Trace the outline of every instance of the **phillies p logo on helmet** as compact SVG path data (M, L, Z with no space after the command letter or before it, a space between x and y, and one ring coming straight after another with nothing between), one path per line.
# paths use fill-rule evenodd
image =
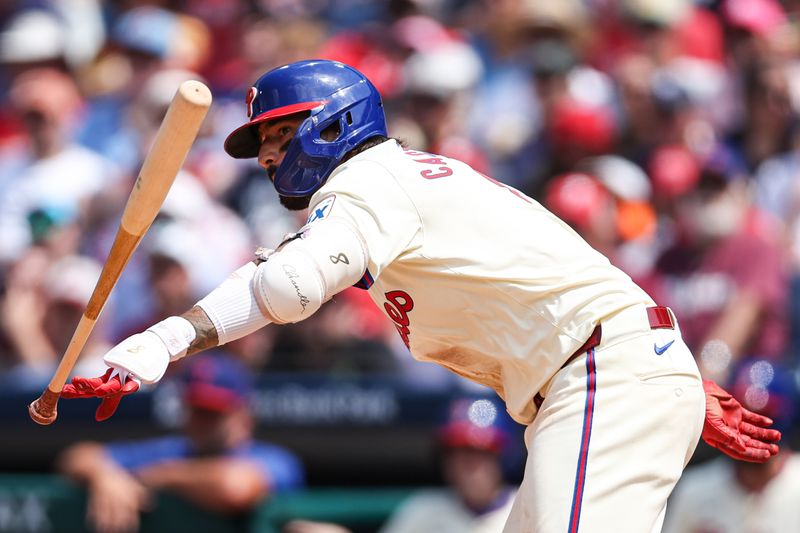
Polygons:
M252 118L253 110L253 102L257 94L257 87L251 87L248 91L246 96L247 116L250 120Z

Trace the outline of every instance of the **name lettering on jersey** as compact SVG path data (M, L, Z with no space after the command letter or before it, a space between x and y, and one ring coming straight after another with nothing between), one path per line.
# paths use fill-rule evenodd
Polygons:
M410 150L406 150L404 153L412 157L417 157L424 156L420 159L413 159L417 163L431 165L441 165L435 170L429 169L421 170L420 175L426 179L436 179L446 177L453 174L452 168L448 167L446 161L440 157L427 153Z
M409 338L410 332L409 328L410 324L410 320L408 314L414 307L414 303L409 294L401 290L393 290L395 291L386 292L385 296L387 300L384 304L384 309L389 317L393 322L405 345L410 348Z
M434 165L442 165L436 170L426 169L421 171L420 174L423 178L431 180L446 177L453 174L452 169L447 166L447 162L440 157L428 153L411 150L405 150L404 153L412 158L421 157L423 158L413 160L418 163ZM530 199L517 190L494 179L482 173L478 172L479 175L495 185L506 189L519 198L528 203L533 203Z
M306 224L309 224L318 220L325 218L331 211L336 198L335 193L323 199L312 208L309 214Z

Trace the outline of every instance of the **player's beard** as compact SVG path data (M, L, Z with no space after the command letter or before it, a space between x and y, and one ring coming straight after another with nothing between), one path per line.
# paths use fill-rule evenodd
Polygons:
M289 210L294 211L300 211L306 209L310 205L311 196L293 197L279 195L280 204Z
M291 211L300 211L306 209L310 205L311 196L301 196L297 197L291 196L287 196L279 194L279 200L282 206ZM276 165L272 165L267 168L267 175L274 184L274 178L278 168Z

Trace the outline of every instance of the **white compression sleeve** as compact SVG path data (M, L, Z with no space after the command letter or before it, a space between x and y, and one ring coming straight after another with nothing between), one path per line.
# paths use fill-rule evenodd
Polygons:
M245 336L270 323L269 319L262 314L256 301L253 289L253 278L257 270L257 266L251 262L236 270L219 286L197 303L206 313L216 329L219 346Z

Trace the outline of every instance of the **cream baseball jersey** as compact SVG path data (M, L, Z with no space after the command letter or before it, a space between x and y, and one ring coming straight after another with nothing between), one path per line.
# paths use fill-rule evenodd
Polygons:
M519 422L528 424L536 413L531 399L591 333L601 319L634 304L653 304L650 297L564 223L531 198L475 171L461 161L403 148L394 139L367 150L339 166L311 200L308 223L330 217L343 217L359 230L368 250L368 267L359 285L368 289L373 300L385 312L416 359L435 362L460 375L494 389L506 402L509 413Z

